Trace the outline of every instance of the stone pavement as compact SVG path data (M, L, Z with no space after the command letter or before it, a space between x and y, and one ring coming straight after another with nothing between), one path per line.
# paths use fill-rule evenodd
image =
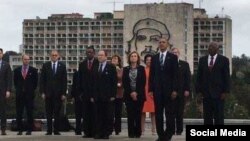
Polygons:
M94 139L89 139L83 138L80 136L76 136L73 131L67 132L61 132L61 135L59 136L51 135L53 136L45 136L45 132L44 131L38 132L32 132L32 134L31 136L23 135L19 136L18 137L17 132L14 132L7 130L7 135L5 136L1 136L0 134L0 141L94 141L96 140ZM109 140L112 141L134 141L154 141L157 139L157 135L152 135L150 131L151 130L146 130L145 134L139 139L134 139L128 138L126 129L124 129L120 135L111 135ZM183 135L179 136L174 135L172 139L172 141L185 141L185 132ZM95 141L101 141L103 141L99 139ZM25 135L25 132L24 133Z

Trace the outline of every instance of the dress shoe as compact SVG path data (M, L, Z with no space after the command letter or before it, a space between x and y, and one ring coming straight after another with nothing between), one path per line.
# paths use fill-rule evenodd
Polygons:
M100 139L109 139L109 136L105 136Z
M81 132L75 132L75 135L82 135Z
M119 132L115 132L115 135L119 135Z
M31 135L32 134L31 131L27 131L26 134L27 135Z
M1 133L1 135L7 135L5 130L2 130Z
M22 135L22 131L20 131L16 134L18 135Z
M81 137L85 138L92 138L92 136L88 135L85 135Z
M44 135L52 135L52 132L48 132Z
M54 131L54 135L61 135L58 131Z
M177 132L176 135L182 135L182 133L181 132Z
M102 137L98 135L96 135L95 134L94 139L102 139Z

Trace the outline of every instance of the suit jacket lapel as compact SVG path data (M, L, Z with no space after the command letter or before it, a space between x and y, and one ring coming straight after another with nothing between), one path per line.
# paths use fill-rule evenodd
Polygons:
M218 64L220 60L220 58L219 54L218 54L215 60L212 70L216 67L217 67Z

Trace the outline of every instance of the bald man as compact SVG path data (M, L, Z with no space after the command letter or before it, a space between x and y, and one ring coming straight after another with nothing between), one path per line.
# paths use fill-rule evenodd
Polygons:
M59 130L59 124L60 112L62 105L62 103L65 98L67 87L67 73L65 64L59 61L59 54L57 50L52 50L51 55L51 61L44 63L41 71L40 84L40 92L42 95L42 97L45 101L45 105L47 121L47 131L46 135L52 135L52 121L54 115L54 130L53 128L54 135L60 135Z
M17 118L16 116L18 132L17 135L22 135L23 129L22 114L23 116L24 109L26 110L27 118L27 124L28 128L26 134L27 135L31 135L33 124L33 112L34 104L35 92L34 92L37 87L38 79L38 74L37 69L29 65L30 59L31 58L27 55L23 55L22 58L23 65L19 67L14 70L14 84L16 91L16 112Z
M207 125L223 125L224 123L224 101L227 94L229 93L230 89L230 79L229 60L228 58L219 54L218 55L219 48L218 44L216 42L212 42L209 44L208 51L209 55L204 56L199 59L199 62L197 74L196 89L196 93L203 98L203 110L204 124Z

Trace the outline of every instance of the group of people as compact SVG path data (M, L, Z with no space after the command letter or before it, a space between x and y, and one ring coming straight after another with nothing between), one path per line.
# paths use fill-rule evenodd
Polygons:
M157 141L166 141L170 140L174 134L181 135L183 131L183 115L185 103L191 92L191 75L189 65L186 61L180 60L180 52L178 48L169 49L170 45L167 39L161 38L159 41L159 52L156 54L147 54L144 58L145 67L141 63L140 55L134 50L128 55L127 66L122 68L122 59L117 55L113 55L109 63L106 50L100 50L96 59L95 54L95 49L91 47L86 48L86 59L81 62L78 69L74 74L71 95L74 99L75 103L76 124L75 135L81 135L83 130L83 138L108 139L114 130L117 136L121 131L122 106L124 101L126 107L128 130L128 138L140 138L143 134L145 130L145 122L146 112L150 112L153 136L157 133L158 137ZM204 115L204 124L224 124L223 110L224 106L224 100L230 88L229 60L225 57L217 53L219 49L218 45L213 42L209 44L208 51L209 55L200 58L197 74L196 91L203 99ZM59 52L54 49L51 53L51 61L44 63L41 71L39 87L42 97L45 101L45 105L47 122L47 131L46 135L60 135L59 128L59 120L62 103L66 97L67 83L67 73L65 64L59 61ZM17 115L18 135L22 135L22 117L24 109L26 107L28 126L27 135L31 135L33 122L34 92L38 84L38 74L36 69L29 65L29 55L22 55L23 65L14 70L14 84L16 91L16 107ZM2 135L6 135L6 119L5 115L6 99L10 97L12 81L12 75L10 66L6 62L2 61L3 51L4 50L0 49L0 105L1 127ZM54 127L52 122L54 117Z

